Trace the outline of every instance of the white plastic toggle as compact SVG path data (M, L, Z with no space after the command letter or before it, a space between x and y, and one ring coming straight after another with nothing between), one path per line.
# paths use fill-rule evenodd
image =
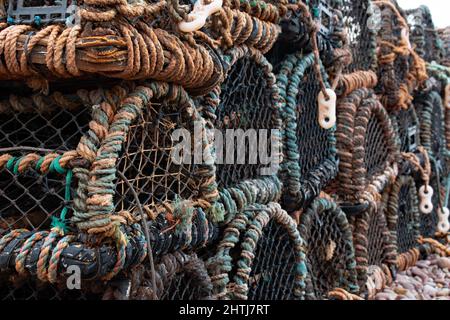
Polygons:
M424 185L420 187L419 191L420 203L419 208L422 213L427 214L431 213L433 209L432 199L433 193L433 188L430 186L426 186Z
M438 210L438 216L439 220L438 224L437 231L441 233L447 233L450 229L450 221L449 223L450 212L448 208L444 207L441 211L441 209Z
M206 5L204 4L204 0L197 0L192 11L187 15L187 21L183 21L178 24L179 30L183 32L191 32L200 30L205 24L208 17L213 14L217 12L221 9L223 4L223 0L213 0L210 4Z
M318 94L318 115L319 119L318 120L321 127L325 129L330 129L335 126L336 122L336 102L337 98L336 94L333 89L326 88L326 91L329 97L327 101L322 91Z

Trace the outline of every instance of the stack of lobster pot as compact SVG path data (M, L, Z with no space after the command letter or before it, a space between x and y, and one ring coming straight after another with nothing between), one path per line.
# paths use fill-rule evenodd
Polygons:
M126 0L40 1L4 0L0 2L0 300L40 299L171 300L237 299L241 300L370 299L395 281L396 275L430 254L448 255L450 172L450 71L448 61L448 30L436 31L428 8L403 11L394 0L381 1L321 0L262 0L130 1ZM79 279L77 291L68 281L75 272Z

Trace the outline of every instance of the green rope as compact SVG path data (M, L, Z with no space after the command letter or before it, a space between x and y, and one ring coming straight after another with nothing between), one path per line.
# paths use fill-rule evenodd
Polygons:
M62 167L59 162L62 156L57 156L51 163L49 167L49 172L55 172L59 174L64 175L65 173L65 190L64 199L65 205L61 212L59 217L53 216L51 218L51 228L57 228L65 232L69 229L66 223L66 216L69 209L68 203L70 202L71 198L71 185L73 177L73 172L70 168L69 170ZM6 164L6 168L10 171L16 175L20 174L19 170L20 164L23 158L11 157ZM45 157L41 157L36 163L35 170L39 171L43 162L45 161Z

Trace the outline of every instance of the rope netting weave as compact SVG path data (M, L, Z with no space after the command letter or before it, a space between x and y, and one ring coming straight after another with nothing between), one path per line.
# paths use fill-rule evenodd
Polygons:
M8 169L3 166L0 175L0 187L3 191L0 196L0 229L7 230L12 229L29 228L33 230L41 230L49 227L52 215L61 212L65 205L65 179L55 170L50 169L47 175L42 175L41 168L32 168L25 173L19 166L15 167L11 161L9 166L5 164ZM4 133L0 142L0 150L4 150L10 154L19 157L31 151L51 150L55 154L54 158L60 154L74 149L82 135L86 132L90 115L88 109L80 108L70 111L62 108L51 112L0 114L1 121L0 131ZM61 122L66 124L62 129L57 124Z
M271 203L267 205L251 205L237 215L227 226L223 233L223 237L214 256L209 259L207 264L210 276L214 286L215 297L219 299L257 300L264 299L268 300L305 299L305 279L307 272L305 261L305 245L297 229L297 224L277 203Z
M396 242L399 254L407 252L411 249L415 249L418 245L417 241L420 234L420 214L418 206L418 199L416 186L413 178L409 176L399 176L396 182L391 186L387 200L386 211L386 216L387 224L392 236Z
M211 296L213 287L203 261L197 257L196 253L187 254L177 250L176 252L162 256L155 266L155 278L156 288L153 287L152 280L152 273L148 266L140 265L133 269L127 277L127 283L129 283L129 289L125 295L117 289L112 288L104 293L103 299L108 300L194 300L202 300L211 299Z
M89 287L88 289L80 290L69 290L64 282L55 285L49 284L37 283L29 279L25 280L20 278L13 283L11 283L5 278L4 282L0 288L0 301L31 300L31 301L46 300L66 301L69 300L99 300L102 294L101 287L97 290Z
M284 161L282 165L281 176L288 193L284 195L284 206L291 211L298 210L318 196L322 189L337 173L337 159L336 140L334 134L336 128L324 129L319 125L317 99L320 89L313 68L314 56L312 53L305 56L299 54L288 56L281 66L280 72L277 76L282 108L281 114L285 125L283 136L284 142L283 147Z
M412 107L406 110L400 110L397 112L391 114L392 123L395 125L399 142L399 148L400 152L415 152L420 144L421 146L420 135L420 131L419 120L417 116L415 108Z
M308 275L306 293L306 299L323 299L327 297L328 292L336 288L341 288L352 293L359 293L359 287L357 281L357 276L355 256L355 250L353 242L351 227L347 220L346 216L336 203L323 198L317 198L300 216L299 230L301 237L305 240L306 256Z
M223 57L225 64L226 76L223 83L203 98L202 109L202 114L206 120L206 127L214 131L215 151L214 155L217 163L216 177L220 190L220 203L224 206L225 212L224 223L230 222L237 213L243 210L248 206L256 203L265 204L279 200L281 193L281 183L277 176L282 157L281 152L281 128L282 124L280 116L279 95L271 65L259 51L243 46L228 50Z

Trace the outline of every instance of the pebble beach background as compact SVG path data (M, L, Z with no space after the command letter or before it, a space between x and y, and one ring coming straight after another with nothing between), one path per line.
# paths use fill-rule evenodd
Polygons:
M396 279L391 286L376 295L374 300L450 300L450 257L442 257L435 255L430 255L427 260L418 261L416 265L403 272L398 272Z

